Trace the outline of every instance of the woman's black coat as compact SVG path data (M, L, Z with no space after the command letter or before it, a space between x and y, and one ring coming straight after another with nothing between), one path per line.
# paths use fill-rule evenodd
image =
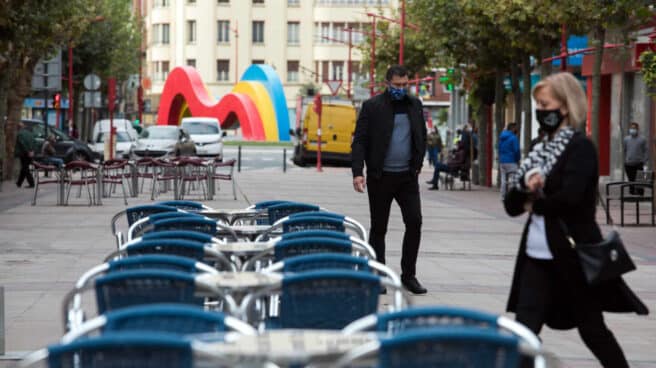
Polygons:
M577 243L595 243L602 240L602 234L595 220L596 203L598 187L598 162L596 150L592 142L581 133L577 131L547 177L543 191L545 195L533 201L533 213L544 216L546 236L557 272L557 277L553 303L549 305L546 324L552 328L565 329L576 327L573 310L584 313L588 310L600 310L614 312L635 312L639 314L647 314L648 310L621 278L610 280L594 286L589 286L586 281L576 253L572 248L558 219L562 219L571 235ZM526 259L526 241L530 216L522 235L507 308L510 313L516 311L522 266ZM512 216L518 216L525 212L525 203L531 199L530 194L524 191L513 189L505 196L504 205L507 213Z

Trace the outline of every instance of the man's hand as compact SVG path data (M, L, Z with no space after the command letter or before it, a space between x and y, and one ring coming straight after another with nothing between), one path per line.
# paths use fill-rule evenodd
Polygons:
M353 178L353 184L354 190L358 192L363 193L365 189L365 180L364 176L357 176Z

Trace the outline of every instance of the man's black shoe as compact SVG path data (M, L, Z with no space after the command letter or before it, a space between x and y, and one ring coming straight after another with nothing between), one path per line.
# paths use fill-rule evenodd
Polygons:
M381 287L379 294L384 295L388 294L387 293L387 291L386 287L382 286L384 287Z
M33 188L36 186L34 185L28 185L27 189L28 188Z
M426 180L426 184L433 184L433 181L431 180L427 181Z
M402 278L401 281L404 287L409 291L414 294L423 294L427 293L427 289L422 286L416 278L417 277L414 277L410 278Z
M431 187L427 189L429 190L439 190L439 187L434 185Z

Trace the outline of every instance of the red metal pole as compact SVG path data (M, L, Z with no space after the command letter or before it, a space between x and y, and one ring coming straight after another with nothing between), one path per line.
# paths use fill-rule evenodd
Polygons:
M567 40L567 36L566 25L562 23L561 42L561 66L560 70L562 71L566 71L567 69L567 57L568 53Z
M115 94L116 82L115 78L111 77L108 80L108 102L109 116L110 124L109 122L110 127L109 134L110 132L109 143L109 156L110 160L114 158L113 156L114 152L113 153L114 141L114 132L115 130L113 124L113 113L115 98Z
M348 63L347 70L348 74L347 81L348 85L347 86L347 98L351 100L351 96L352 74L352 32L351 28L348 28L349 37L348 40L348 46L349 50L348 55Z
M400 30L400 34L399 55L399 65L403 65L404 61L404 39L405 17L405 0L401 0L401 11Z
M371 40L372 46L371 46L370 69L370 97L373 97L375 94L375 76L374 78L375 70L375 59L376 37L376 17L373 17L372 28Z
M69 41L68 52L68 61L69 59L68 68L68 98L69 102L68 113L68 122L69 128L73 124L74 108L73 109L74 104L73 102L74 100L73 95L74 97L73 84L73 48L71 43ZM68 126L67 129L63 129L64 131L68 132Z

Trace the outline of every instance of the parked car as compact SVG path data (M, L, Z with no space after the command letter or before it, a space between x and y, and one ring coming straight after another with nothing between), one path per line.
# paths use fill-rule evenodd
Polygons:
M113 125L116 130L116 150L115 154L117 158L128 158L132 144L138 139L138 133L133 127L130 121L126 119L113 119ZM102 156L104 153L104 143L106 139L109 139L109 119L105 119L95 122L93 130L93 139L92 150Z
M178 126L157 125L155 126L150 126L143 130L140 137L133 144L130 150L130 154L131 158L136 159L147 157L161 157L188 155L196 155L196 148L193 141L185 130Z
M223 137L226 136L226 132L222 132L218 118L206 117L189 117L187 118L183 118L181 124L182 128L189 133L196 146L196 154L199 156L207 156L214 157L219 161L223 159Z
M48 126L48 135L54 135L56 140L54 145L56 157L63 159L65 163L76 160L93 161L97 159L100 160L103 156L96 154L85 142L72 138L67 134L56 128ZM21 121L26 127L31 129L34 135L37 147L41 147L45 139L45 126L43 121L35 119L22 119Z

